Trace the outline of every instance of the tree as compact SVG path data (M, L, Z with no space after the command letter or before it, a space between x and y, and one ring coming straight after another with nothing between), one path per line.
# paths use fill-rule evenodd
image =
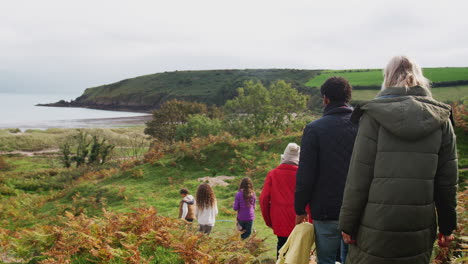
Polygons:
M226 111L231 114L232 120L236 121L240 121L246 126L253 129L253 134L258 135L267 130L267 126L272 114L273 114L271 100L269 95L269 91L265 88L261 82L246 81L243 87L237 89L238 96L233 99L226 102L225 107Z
M289 84L282 80L280 80L270 85L270 89L269 89L273 112L272 117L272 126L275 131L282 129L290 122L291 122L294 116L300 112L304 111L306 108L307 96L301 94Z
M107 144L105 139L100 140L97 136L93 136L90 149L89 152L89 157L87 163L90 164L104 164L107 160L108 157L112 151L115 147L114 145L108 144Z
M223 129L223 125L221 120L217 118L211 118L205 115L196 114L190 117L185 125L183 124L177 127L176 134L176 140L189 140L195 137L206 137L210 135L218 135Z
M73 137L61 146L60 148L62 155L62 161L65 167L70 168L74 162L77 168L81 166L86 164L90 165L95 164L104 164L115 147L115 145L107 144L105 139L100 139L96 136L94 136L90 139L91 136L87 134L82 131L79 131L78 134Z
M278 81L273 83L267 88L260 82L247 81L242 88L238 88L238 96L231 100L227 101L225 108L227 112L231 114L231 118L227 120L233 126L241 130L252 129L254 135L259 135L263 133L274 133L284 128L294 117L297 113L306 110L306 105L307 97L301 94L289 84L284 81Z
M152 120L146 123L146 127L144 132L149 135L156 139L160 140L164 142L172 142L175 140L176 130L178 125L186 123L190 115L199 114L205 114L209 111L206 105L201 103L180 101L175 99L175 100L168 101L161 105L160 109L154 111Z

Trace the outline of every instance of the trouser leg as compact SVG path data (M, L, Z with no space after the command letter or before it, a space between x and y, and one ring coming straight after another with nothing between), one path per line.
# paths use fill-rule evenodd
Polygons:
M283 246L286 242L288 238L289 237L282 237L278 236L277 239L278 237L277 248L277 260L279 256L279 251Z
M337 253L339 249L341 241L341 237L340 232L338 228L338 221L319 221L315 220L314 225L316 238L316 242L317 256L318 264L335 264Z

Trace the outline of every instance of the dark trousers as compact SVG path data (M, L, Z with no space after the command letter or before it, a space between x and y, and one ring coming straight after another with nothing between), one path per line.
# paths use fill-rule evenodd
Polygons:
M279 251L287 241L288 237L283 237L277 236L278 240L277 245L277 260L279 257Z
M243 233L241 234L241 238L244 239L248 238L251 234L252 232L253 221L244 221L238 220L239 225L243 228L242 229Z

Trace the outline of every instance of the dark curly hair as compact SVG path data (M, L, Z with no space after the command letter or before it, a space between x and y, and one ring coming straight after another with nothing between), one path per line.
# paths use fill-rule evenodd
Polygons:
M251 206L252 198L253 200L254 192L253 183L251 179L247 177L246 177L242 179L239 188L239 190L243 192L243 197L246 204L249 208Z
M342 102L346 103L350 102L351 98L352 91L352 87L349 82L344 77L334 76L327 79L323 84L320 89L322 96L326 96L328 98L333 102Z
M209 184L205 183L202 183L198 188L196 195L196 201L197 209L201 210L212 207L214 206L216 202L216 198L213 190Z

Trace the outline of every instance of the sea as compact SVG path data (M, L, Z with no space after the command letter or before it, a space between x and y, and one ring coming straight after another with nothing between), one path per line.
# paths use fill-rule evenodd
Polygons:
M60 107L52 107L36 106L36 104L43 103L50 103L62 100L68 101L79 96L79 94L34 94L12 93L0 93L0 129L9 128L18 128L22 130L31 129L66 128L106 127L125 126L143 124L148 118L147 114L142 113L115 111L99 110L84 108Z

